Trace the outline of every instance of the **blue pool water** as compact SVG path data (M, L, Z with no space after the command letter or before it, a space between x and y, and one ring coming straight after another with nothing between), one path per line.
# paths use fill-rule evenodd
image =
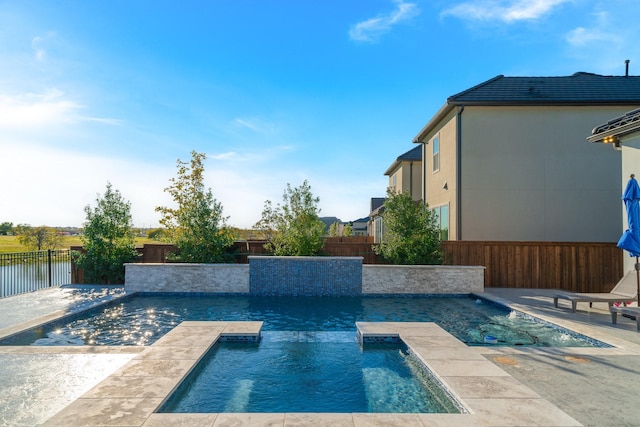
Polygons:
M459 409L440 388L418 361L412 358L401 344L366 344L362 347L356 342L355 332L272 332L266 331L259 343L238 343L226 342L217 344L207 357L187 378L159 412L188 413L251 412L315 412L458 413Z
M174 294L170 295L135 295L98 309L43 327L33 329L4 340L1 345L149 345L184 320L242 321L257 320L264 322L263 331L355 331L356 321L409 321L434 322L468 345L485 345L484 336L497 337L497 345L562 347L567 346L593 346L594 342L548 324L531 319L489 302L467 297L281 297L194 295Z

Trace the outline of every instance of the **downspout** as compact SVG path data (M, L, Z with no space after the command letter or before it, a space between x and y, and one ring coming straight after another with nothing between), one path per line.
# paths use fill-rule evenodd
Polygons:
M462 240L462 193L461 195L462 168L462 114L464 110L464 105L458 106L456 126L456 149L457 153L456 158L456 212L456 240Z
M423 207L426 203L426 168L426 142L424 141L419 141L422 146L422 168L421 166L422 172L421 182L422 184L422 201Z

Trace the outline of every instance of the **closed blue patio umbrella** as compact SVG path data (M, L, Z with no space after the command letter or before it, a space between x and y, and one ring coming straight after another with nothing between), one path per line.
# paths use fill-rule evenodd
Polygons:
M637 275L637 293L640 302L640 265L637 258L640 257L640 186L632 173L622 197L626 209L628 221L628 229L623 233L616 246L627 251L630 255L636 257L636 262L635 267Z

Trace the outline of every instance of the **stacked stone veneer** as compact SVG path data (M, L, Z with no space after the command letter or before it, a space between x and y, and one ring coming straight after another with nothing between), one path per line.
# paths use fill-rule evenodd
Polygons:
M485 266L458 266L424 265L401 266L397 265L363 265L363 294L460 294L484 292L484 276Z
M125 289L129 292L196 292L230 294L284 295L325 295L329 296L350 295L417 294L463 294L484 291L484 267L469 266L408 266L386 265L362 265L362 259L350 257L250 257L250 264L125 264ZM317 286L315 293L311 293L309 286ZM313 266L315 260L321 260L323 264ZM291 261L303 261L310 265L305 265ZM275 263L267 266L267 261ZM277 266L278 260L283 265ZM339 261L349 261L344 264Z
M362 277L363 257L288 257L266 256L249 256L250 276L250 295L275 296L354 296L362 294Z
M249 292L249 266L245 264L196 264L169 263L165 264L125 264L125 290L133 292L195 292L245 294Z

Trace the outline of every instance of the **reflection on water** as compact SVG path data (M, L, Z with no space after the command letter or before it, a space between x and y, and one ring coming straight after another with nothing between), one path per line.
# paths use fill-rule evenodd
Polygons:
M502 307L465 297L264 297L242 296L215 296L207 295L191 296L173 295L153 296L141 295L116 303L84 317L50 327L21 334L1 344L11 345L150 345L182 321L189 320L230 321L264 321L264 331L354 331L357 321L418 322L434 322L468 345L484 345L484 337L488 335L497 337L498 345L549 346L590 346L594 344L566 331L518 315Z

